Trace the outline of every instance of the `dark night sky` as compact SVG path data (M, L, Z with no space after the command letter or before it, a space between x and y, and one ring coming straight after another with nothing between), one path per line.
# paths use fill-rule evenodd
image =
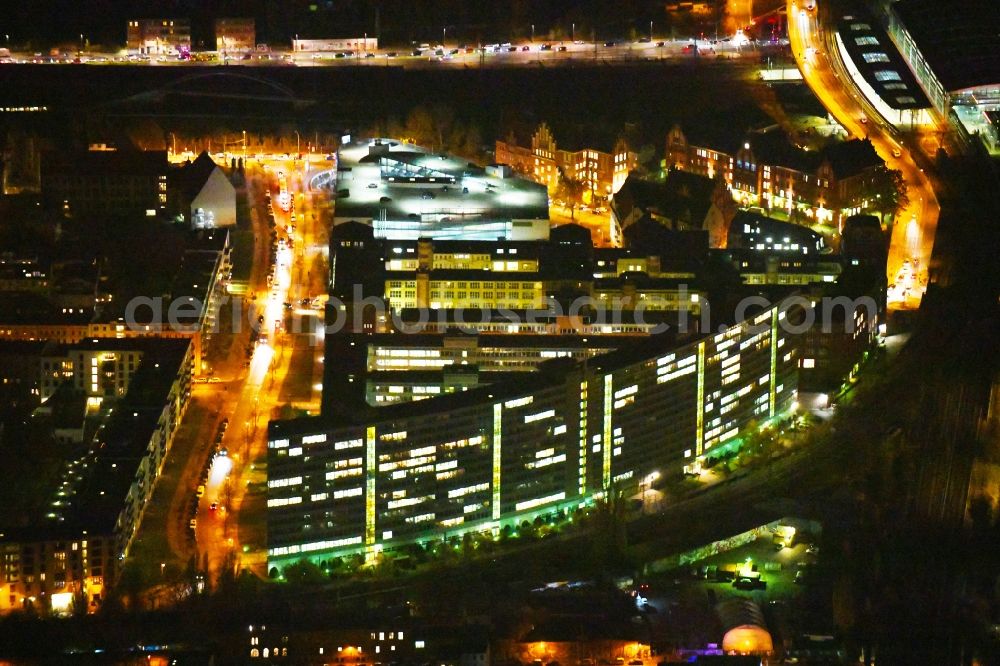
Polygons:
M528 33L533 22L538 35L561 24L568 33L570 22L575 22L577 30L587 35L596 24L599 38L625 37L632 26L647 26L649 19L664 20L663 2L651 0L9 0L0 14L0 32L10 35L11 46L32 42L33 48L62 42L77 43L82 32L92 44L124 43L125 23L129 18L191 18L194 43L212 40L212 20L219 16L253 16L257 21L259 41L285 43L297 32L303 37L346 36L365 31L375 34L377 13L382 37L396 41L434 39L445 25L456 39L512 39Z

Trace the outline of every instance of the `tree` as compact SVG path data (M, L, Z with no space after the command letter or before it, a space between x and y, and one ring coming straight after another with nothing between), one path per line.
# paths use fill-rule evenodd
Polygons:
M454 112L450 107L443 104L434 104L430 110L430 115L432 120L433 132L433 142L432 147L435 152L440 152L445 150L447 146L446 139L451 137L453 127L455 124Z
M571 220L575 221L575 211L582 202L582 198L585 190L585 185L580 181L568 177L564 171L560 169L559 176L559 181L557 187L557 197L565 201L566 206L571 210Z
M888 215L893 217L900 211L908 206L910 202L908 195L908 187L902 175L901 171L883 168L878 171L873 181L871 195L874 199L874 209L880 213L884 224Z
M404 129L405 138L412 141L417 144L426 146L431 144L436 136L436 130L434 120L429 110L421 105L412 109L407 118Z
M591 563L598 575L603 575L620 568L626 563L628 501L623 492L613 484L606 490L603 498L597 502L593 515L594 523L594 534L592 542Z
M287 581L294 584L319 584L327 581L327 578L322 569L308 559L303 559L298 562L292 564L284 568L283 574Z

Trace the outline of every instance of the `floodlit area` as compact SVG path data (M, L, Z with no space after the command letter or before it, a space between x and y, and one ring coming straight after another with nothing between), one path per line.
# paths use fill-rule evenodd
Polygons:
M422 237L492 240L502 237L512 240L547 239L549 227L548 194L544 186L516 176L509 167L494 165L482 167L453 156L433 153L422 147L387 139L372 139L347 142L339 150L335 189L336 203L335 225L352 220L374 225L376 236L394 239L414 239Z

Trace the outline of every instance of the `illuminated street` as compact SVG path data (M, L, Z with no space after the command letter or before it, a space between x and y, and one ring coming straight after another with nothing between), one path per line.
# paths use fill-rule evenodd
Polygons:
M893 226L887 266L887 277L889 284L888 306L892 309L912 309L918 307L927 286L932 252L940 208L929 178L917 163L912 151L924 149L921 135L903 136L886 122L868 102L863 101L860 89L852 83L840 58L834 39L821 18L824 9L822 1L811 12L796 0L788 0L788 31L793 53L807 83L826 108L853 137L868 137L889 168L900 170L908 187L909 205L897 214Z
M287 160L274 155L252 160L248 167L265 182L272 202L278 241L272 284L255 284L251 314L244 313L242 323L259 327L259 337L244 373L239 373L242 386L225 409L232 424L221 444L229 455L215 457L198 512L197 541L199 551L207 554L212 576L232 551L239 559L239 563L263 576L261 497L247 496L248 485L264 483L263 470L252 463L264 457L266 421L282 405L293 404L296 409L318 412L320 395L311 374L291 371L300 354L313 366L316 381L320 376L321 338L286 330L286 324L294 319L309 320L300 330L310 331L321 318L321 309L296 307L302 299L320 295L323 275L313 267L321 265L326 251L321 222L311 194L303 189L313 171L330 168L315 154L304 160ZM262 219L267 211L258 210Z

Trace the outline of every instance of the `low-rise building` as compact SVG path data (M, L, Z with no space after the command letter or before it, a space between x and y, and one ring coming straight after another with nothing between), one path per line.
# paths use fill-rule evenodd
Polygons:
M187 405L193 366L192 345L186 340L130 340L142 354L142 361L132 376L126 395L115 400L115 409L106 413L106 418L79 455L65 461L62 482L52 488L48 512L38 518L39 522L0 532L0 613L33 606L45 612L65 613L82 608L89 612L97 609L115 580L119 563L127 555ZM93 348L119 345L122 341L92 341Z
M189 19L146 18L129 20L127 24L126 45L130 52L147 55L169 55L174 56L190 53L191 47L191 31Z
M620 137L610 145L594 145L574 150L559 149L550 127L544 122L537 127L529 141L520 141L512 134L505 140L497 140L495 146L495 159L497 163L510 165L519 173L538 183L545 185L550 194L555 194L562 177L583 183L586 200L593 204L605 200L618 191L630 173L637 165L637 156L624 138Z
M141 363L143 350L132 340L109 338L90 338L71 344L48 343L39 361L39 379L40 401L45 402L63 386L67 386L89 398L122 398L126 394L131 378Z
M292 48L293 52L344 52L348 51L361 52L370 52L378 50L378 37L363 36L328 39L292 39Z
M730 189L734 199L745 206L756 205L769 209L783 210L790 216L840 227L847 217L875 206L876 184L884 174L885 164L867 139L831 143L819 151L807 151L792 144L784 133L775 127L745 133L711 137L702 142L697 128L682 129L675 125L667 135L666 153L668 166L713 178L720 176Z
M647 217L670 230L705 230L708 234L709 246L717 248L726 246L726 234L737 209L726 184L720 177L713 178L672 168L663 182L643 179L634 174L630 175L621 188L613 197L611 203L612 224L618 237L627 235L629 229Z
M0 256L0 291L7 292L34 292L45 293L49 291L50 283L48 272L37 257L28 257L18 256L11 252L2 252Z
M236 190L225 171L214 162L207 152L202 152L195 160L177 168L171 172L168 187L172 201L171 211L176 220L186 222L193 229L205 229L236 226Z
M219 18L215 20L215 27L216 49L220 54L229 55L241 54L256 50L256 44L255 19L243 17L241 18Z
M41 177L43 197L52 208L61 210L68 217L80 215L129 215L139 217L156 217L165 213L168 207L168 193L167 186L170 169L165 151L141 151L129 149L121 150L51 151L43 155Z
M807 227L766 217L751 211L739 211L734 217L728 230L726 247L732 249L747 249L761 252L788 255L810 255L829 254L830 250L822 235Z

